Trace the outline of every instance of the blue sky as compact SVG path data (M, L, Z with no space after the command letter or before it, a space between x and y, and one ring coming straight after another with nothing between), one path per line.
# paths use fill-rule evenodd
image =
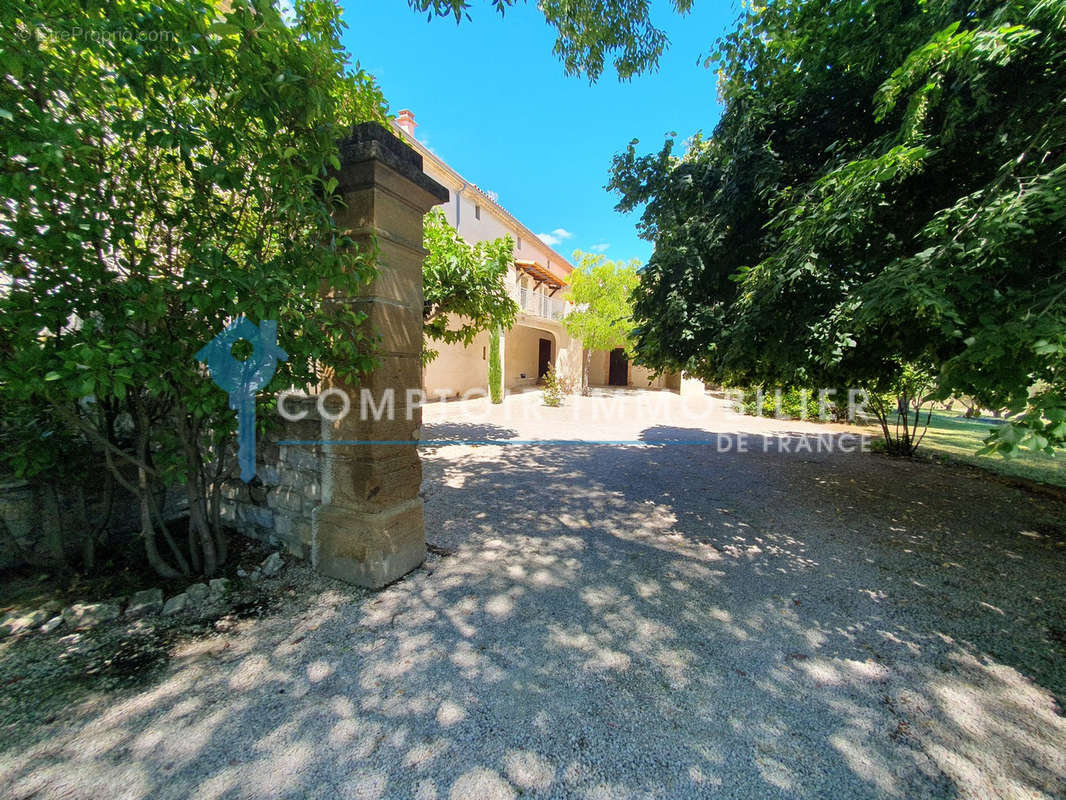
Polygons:
M532 2L513 6L501 20L485 0L474 0L470 21L437 18L431 21L409 9L406 0L342 0L347 27L343 41L356 60L377 77L394 113L409 107L416 115L418 138L460 173L487 191L496 192L500 202L534 232L553 235L553 246L568 258L575 249L604 251L609 258L647 260L652 245L636 237L636 216L615 212L616 197L605 189L612 157L636 137L641 151L658 151L667 132L676 131L683 139L701 129L709 133L720 116L713 72L698 63L736 18L738 5L717 0L696 0L694 10L684 17L674 14L667 3L654 2L652 19L667 31L672 44L656 72L622 84L609 68L594 86L583 78L567 78L551 51L555 36Z

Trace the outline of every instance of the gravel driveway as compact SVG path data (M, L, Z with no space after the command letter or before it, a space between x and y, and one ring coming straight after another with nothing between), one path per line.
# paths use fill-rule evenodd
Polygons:
M716 405L711 418L688 419L674 394L628 392L541 411L534 394L510 399L506 408L463 415L457 407L427 410L424 439L486 440L539 438L634 441L640 444L448 445L424 450L427 536L436 549L423 568L374 595L319 578L298 565L285 573L297 592L280 613L179 649L163 678L146 691L90 700L63 719L4 742L0 762L0 795L12 797L203 798L276 797L442 798L931 797L999 798L1066 797L1066 599L1066 506L969 471L802 446L796 435L826 428L732 416ZM597 402L613 401L617 419L592 421L588 413ZM741 432L755 434L745 454L736 452Z

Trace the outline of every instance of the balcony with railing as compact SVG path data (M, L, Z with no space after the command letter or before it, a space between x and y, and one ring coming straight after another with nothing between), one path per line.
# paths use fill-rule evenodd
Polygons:
M556 321L560 320L569 312L569 304L558 298L551 297L546 294L529 289L508 281L507 286L509 293L519 306L520 310L528 314Z

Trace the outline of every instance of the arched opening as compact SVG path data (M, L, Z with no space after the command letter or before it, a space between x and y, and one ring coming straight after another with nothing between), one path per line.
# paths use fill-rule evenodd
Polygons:
M556 335L548 331L519 323L505 333L505 387L511 389L537 385L541 382L549 367L554 364L558 356L559 348Z

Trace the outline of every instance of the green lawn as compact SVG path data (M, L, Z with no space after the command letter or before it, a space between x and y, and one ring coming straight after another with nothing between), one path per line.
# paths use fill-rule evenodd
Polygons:
M934 411L931 418L929 428L919 448L919 455L932 456L942 456L1008 476L1022 478L1066 487L1066 453L1056 458L1027 451L1022 455L1007 459L997 455L979 457L975 455L990 430L991 424L987 422L968 420L953 412Z

